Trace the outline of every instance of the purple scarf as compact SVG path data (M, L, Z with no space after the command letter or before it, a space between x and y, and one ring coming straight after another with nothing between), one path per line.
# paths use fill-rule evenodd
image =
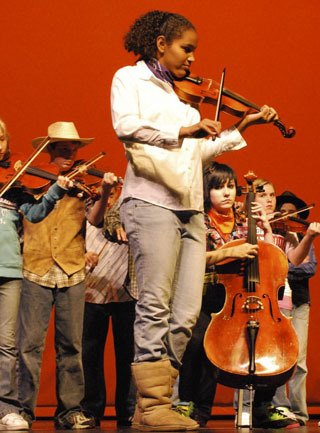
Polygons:
M146 63L148 67L155 76L159 79L173 86L174 77L170 71L161 64L160 63L157 59L152 59L146 62Z

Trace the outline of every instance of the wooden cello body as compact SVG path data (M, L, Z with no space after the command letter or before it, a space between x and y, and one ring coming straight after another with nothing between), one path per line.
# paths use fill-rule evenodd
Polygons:
M223 247L235 246L245 242L258 243L259 249L258 256L246 264L239 260L227 261L216 266L216 270L218 274L218 282L225 287L226 295L224 306L220 312L213 314L205 335L204 346L208 358L217 369L217 381L224 385L236 388L245 388L250 385L254 386L279 386L283 384L291 377L297 361L298 353L298 341L290 319L284 316L279 309L278 300L278 290L284 286L288 270L288 264L286 255L280 248L272 244L256 240L256 227L253 223L253 228L249 228L248 240L243 239L229 242Z

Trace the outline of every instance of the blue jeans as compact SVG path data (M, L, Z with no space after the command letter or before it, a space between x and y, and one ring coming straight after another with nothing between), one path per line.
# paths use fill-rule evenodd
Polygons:
M287 384L289 394L286 393L286 385L278 387L272 403L276 406L286 406L300 419L306 422L309 418L307 410L306 393L307 363L306 365L308 336L309 316L310 308L309 304L303 304L298 307L293 306L292 315L292 323L297 335L299 344L299 352L298 356L297 367L293 375Z
M155 361L160 359L169 358L176 369L180 366L182 357L200 311L205 267L205 228L203 214L191 212L176 212L136 199L131 199L121 205L121 217L125 227L133 257L139 291L134 329L135 341L135 362Z
M34 418L34 413L39 387L42 356L45 344L45 340L52 308L55 304L55 323L56 375L56 389L58 406L55 415L63 416L67 412L75 411L80 409L80 403L84 394L84 381L82 363L82 339L84 304L84 283L59 289L40 286L25 279L23 285L19 318L19 330L18 334L19 350L19 397L25 411Z
M0 418L9 413L19 413L21 407L18 401L18 395L16 381L17 353L16 346L16 328L21 292L21 279L16 279L0 278Z

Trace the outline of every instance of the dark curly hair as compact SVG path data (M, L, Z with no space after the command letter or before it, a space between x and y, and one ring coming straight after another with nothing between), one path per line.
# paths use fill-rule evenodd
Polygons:
M155 57L157 48L156 45L156 38L161 35L165 36L167 44L169 44L175 39L180 37L185 30L191 29L195 30L195 28L191 22L181 15L164 11L154 10L139 17L133 24L124 38L124 46L126 50L140 56L139 59L145 60L147 61Z
M237 188L237 177L235 172L230 166L216 162L214 162L204 170L204 204L205 212L209 211L211 207L210 193L211 189L217 189L224 185L228 181L234 181Z

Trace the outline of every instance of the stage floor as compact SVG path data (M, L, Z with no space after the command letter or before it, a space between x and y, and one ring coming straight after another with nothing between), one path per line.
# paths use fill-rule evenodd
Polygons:
M248 433L251 431L247 428L236 429L234 425L234 420L230 418L231 419L215 419L209 421L206 428L198 429L203 433L218 433L225 432L223 433L234 432ZM257 433L271 433L288 431L292 431L292 433L320 433L320 427L318 427L318 419L311 419L306 426L288 430L289 429L254 429L250 432ZM137 431L129 428L116 428L116 421L112 420L103 420L100 428L86 430L91 433L110 432L135 432ZM55 431L53 420L40 420L35 422L32 427L32 431L39 433L42 432ZM57 430L57 432L61 432L63 430Z

